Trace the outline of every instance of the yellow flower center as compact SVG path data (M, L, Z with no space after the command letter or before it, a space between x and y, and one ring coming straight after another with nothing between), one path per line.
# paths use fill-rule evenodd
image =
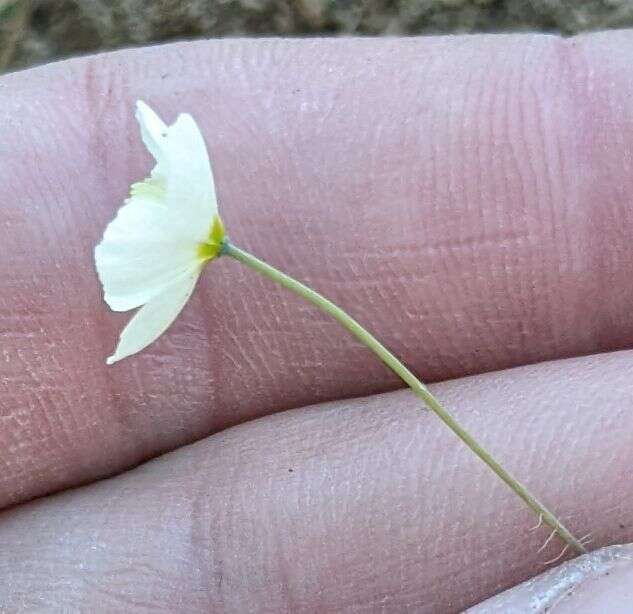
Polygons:
M200 243L198 247L198 256L202 261L207 262L215 258L220 254L225 238L225 230L224 225L220 217L217 214L214 218L209 234L208 240L204 243Z

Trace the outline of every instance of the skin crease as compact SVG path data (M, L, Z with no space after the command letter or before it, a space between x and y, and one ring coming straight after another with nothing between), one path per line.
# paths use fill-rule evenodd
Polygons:
M399 383L332 321L230 261L209 267L190 305L168 334L143 354L109 369L104 364L128 315L106 311L90 254L131 183L151 168L133 119L133 101L141 96L169 120L184 109L196 116L209 143L224 218L232 239L343 304L428 381L631 345L631 145L633 138L630 67L633 33L615 32L566 40L545 36L186 43L77 60L0 78L0 243L4 250L0 266L0 504L8 505L105 476L239 422L320 401L384 392ZM246 603L297 610L411 608L448 612L474 603L543 569L538 563L557 551L535 554L548 533L525 533L533 518L436 422L403 392L271 416L224 432L114 479L7 511L0 528L7 610L80 599L87 609L107 598L128 604L237 608ZM595 546L631 539L631 495L625 484L631 462L630 354L618 354L441 384L438 395L581 534L591 529ZM286 487L288 469L303 465L308 474ZM270 528L254 511L287 521Z

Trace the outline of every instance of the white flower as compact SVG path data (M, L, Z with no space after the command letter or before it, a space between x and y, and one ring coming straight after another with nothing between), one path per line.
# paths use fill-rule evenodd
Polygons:
M167 126L145 103L138 101L136 111L143 141L157 162L150 177L131 186L130 196L106 229L102 240L95 250L96 269L103 287L105 300L113 311L125 311L141 307L122 331L115 353L106 360L110 364L140 351L159 337L170 325L181 311L193 291L204 264L220 254L224 238L224 228L219 216L212 173L204 140L193 118L187 114L181 114L171 126Z

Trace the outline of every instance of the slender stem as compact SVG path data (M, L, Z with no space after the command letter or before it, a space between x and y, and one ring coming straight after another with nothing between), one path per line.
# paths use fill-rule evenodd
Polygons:
M413 391L478 457L526 503L528 507L548 525L570 546L581 554L586 552L585 547L529 490L501 466L499 462L476 441L470 434L441 404L422 382L391 352L355 320L339 307L315 291L245 251L226 241L221 253L235 259L306 299L323 311L332 316L373 352L405 382Z

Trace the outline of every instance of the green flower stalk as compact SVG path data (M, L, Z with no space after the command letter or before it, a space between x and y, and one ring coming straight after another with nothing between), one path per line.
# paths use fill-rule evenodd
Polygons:
M219 213L211 169L203 138L193 118L185 114L179 116L173 125L168 126L144 103L138 102L137 117L145 144L157 161L149 178L132 186L130 197L106 229L102 240L95 250L96 267L104 289L104 299L113 310L125 311L141 307L122 331L115 353L107 359L109 365L140 351L160 336L176 318L190 296L205 265L221 256L230 257L302 297L335 319L379 358L411 388L415 395L451 429L526 505L570 547L578 553L586 553L584 545L520 482L501 465L447 410L419 379L391 352L369 332L341 308L310 288L228 241Z

